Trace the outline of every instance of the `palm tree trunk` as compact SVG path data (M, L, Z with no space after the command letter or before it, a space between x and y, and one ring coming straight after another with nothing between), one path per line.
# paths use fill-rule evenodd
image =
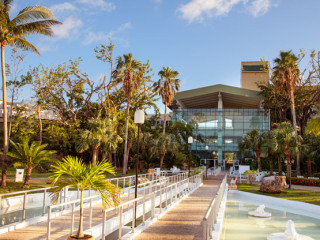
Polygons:
M290 173L290 163L291 159L290 161L290 155L286 154L285 157L286 161L287 165L286 163L287 169L287 177L289 177Z
M166 122L167 107L167 103L165 103L165 108L164 119L163 130L163 134L165 134Z
M113 152L109 151L109 162L112 163L112 153Z
M123 167L123 173L124 175L127 174L127 169L128 161L127 163L128 157L127 159L128 151L127 153L128 136L128 127L129 115L130 105L128 101L127 105L126 114L125 136L124 149Z
M24 184L22 188L29 188L29 183L32 170L32 167L27 167L26 172L26 174Z
M2 76L3 84L2 82L3 98L3 150L5 153L8 152L8 139L7 120L7 110L6 91L6 84L5 65L5 46L3 45L1 45L1 62L2 72ZM2 161L2 178L1 187L5 187L6 185L7 169L7 165L6 161L7 159L6 155L4 155Z
M77 238L82 238L84 237L83 228L83 190L81 190L80 205L80 213L79 226L78 231L76 235Z
M162 170L163 163L165 155L165 153L161 153L160 164L160 170Z
M270 153L269 155L269 159L270 171L271 176L273 173L273 157Z
M9 124L8 136L8 140L10 140L12 126L13 116L13 103L15 95L16 79L14 85L14 86L11 99L10 117Z
M298 139L297 124L296 117L295 106L294 95L294 91L293 86L291 86L290 93L290 100L291 106L292 120L295 133L296 141L297 146L298 144ZM297 176L299 176L301 175L300 166L300 155L298 152L296 159L296 168Z
M39 120L39 140L41 145L42 143L42 124L40 106L39 104L37 107L38 118Z
M92 165L96 165L97 161L99 147L95 147L93 150L92 159Z
M308 175L311 175L312 173L311 159L310 156L307 161L307 163Z
M282 156L278 155L278 167L279 175L282 176L282 162L281 157Z
M260 155L260 151L255 151L258 163L258 166L259 172L262 172L262 168Z
M130 151L132 147L133 143L132 140L130 140L128 141L127 152L127 161L126 159L127 165L129 163L129 159Z

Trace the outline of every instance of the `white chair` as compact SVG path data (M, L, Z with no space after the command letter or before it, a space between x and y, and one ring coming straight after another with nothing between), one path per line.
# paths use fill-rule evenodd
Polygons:
M231 181L230 182L230 186L236 186L237 181L237 177L232 177Z
M297 176L297 178L303 179L305 177L303 176Z
M263 178L265 175L265 173L263 172L258 172L256 175L256 180L257 182L261 182Z

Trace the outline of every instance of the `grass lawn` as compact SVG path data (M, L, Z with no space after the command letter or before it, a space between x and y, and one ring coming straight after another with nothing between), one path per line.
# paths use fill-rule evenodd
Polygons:
M260 186L258 185L242 184L238 184L238 190L258 194L274 197L291 200L300 201L312 204L319 205L320 205L320 191L316 191L298 190L289 190L285 189L283 193L277 194L272 194L260 192Z
M52 172L46 173L39 173L36 169L34 169L31 175L30 184L30 189L34 189L47 187L51 187L50 183L50 179L47 180L49 181L41 181L37 178L47 178L53 175L53 173ZM28 189L22 189L23 182L16 183L14 180L10 179L11 180L7 180L7 187L4 188L0 187L0 194L4 193L20 191L26 190ZM116 175L106 174L107 178L114 178L126 176L130 176L135 175L135 170L130 170L127 175L122 175L122 171L118 171ZM14 178L15 176L15 168L8 168L7 175L8 178ZM138 174L143 174L139 172ZM24 176L25 178L25 174L24 172Z
M53 175L53 173L52 172L44 173L39 173L36 168L32 172L31 177L32 179L37 178L47 178ZM107 174L107 178L113 178L126 176L130 176L135 175L135 170L130 170L127 175L123 175L122 172L123 171L117 171L116 175ZM8 168L7 173L7 177L10 178L14 178L15 176L16 171L15 168ZM141 173L139 171L138 174L142 174L147 172L146 171ZM25 170L24 175L26 172Z
M20 191L27 190L29 189L22 189L23 183L24 182L19 182L17 183L13 181L9 180L7 182L7 187L3 188L4 187L0 187L0 194L4 193ZM41 188L50 187L51 185L46 183L45 181L32 181L30 185L30 189L34 189Z

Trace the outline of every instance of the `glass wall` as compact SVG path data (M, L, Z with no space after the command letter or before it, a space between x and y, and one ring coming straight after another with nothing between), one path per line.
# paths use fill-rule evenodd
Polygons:
M247 132L253 129L257 129L262 132L269 130L270 123L269 116L269 111L262 109L173 109L173 122L178 121L190 124L194 126L194 135L196 136L196 140L191 147L192 151L204 151L206 146L208 146L210 151L215 151L218 155L219 160L230 158L237 159L238 144L243 138Z

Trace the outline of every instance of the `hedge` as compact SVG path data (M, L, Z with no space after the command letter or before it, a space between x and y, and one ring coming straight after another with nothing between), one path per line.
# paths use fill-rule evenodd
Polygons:
M291 183L297 185L315 186L320 186L320 180L309 179L305 178L300 178L292 177L291 179ZM289 182L289 180L287 177L287 181Z

